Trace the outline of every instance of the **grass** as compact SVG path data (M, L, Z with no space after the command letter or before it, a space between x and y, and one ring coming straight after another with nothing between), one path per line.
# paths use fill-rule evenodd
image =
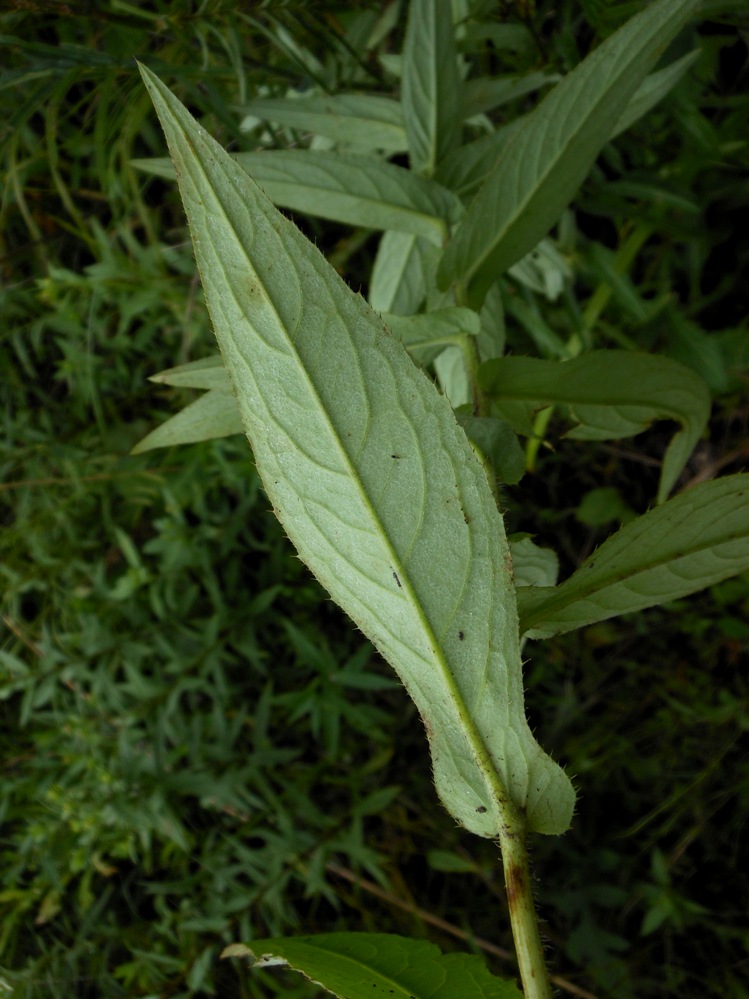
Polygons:
M135 172L129 160L164 151L133 56L158 70L226 145L239 149L238 106L259 87L391 87L374 52L398 51L395 17L370 51L360 44L379 23L377 5L264 5L252 17L219 0L208 7L110 2L90 13L12 10L1 15L6 67L0 79L4 185L0 224L4 433L0 458L2 633L0 641L0 977L20 996L312 996L312 987L218 959L225 944L275 933L353 928L430 935L445 948L467 946L454 933L496 940L503 896L493 844L467 839L446 820L433 792L420 722L393 677L294 558L262 493L245 443L235 438L132 458L128 451L149 429L189 398L147 383L149 374L210 352L211 337L175 190ZM695 598L528 648L528 704L542 743L574 773L582 794L574 829L560 840L539 839L534 846L539 895L559 974L603 999L672 995L741 997L749 990L744 829L749 800L746 735L749 585L738 578ZM740 13L700 24L703 55L682 86L639 126L608 149L558 236L575 278L552 306L529 291L508 319L508 344L514 352L539 353L537 315L563 339L584 319L598 346L629 344L670 354L706 374L714 395L714 419L682 482L743 468L746 460L746 227L745 50ZM564 440L554 424L535 473L506 494L509 526L553 543L569 569L607 534L625 506L641 512L651 500L665 437L660 427L615 448ZM539 2L533 25L538 47L514 54L518 69L544 61L562 71L611 23L608 4L584 4L585 15ZM374 241L313 220L300 220L355 284L366 282ZM585 497L602 486L611 491L592 523ZM497 54L486 49L484 72L497 71ZM494 971L511 967L493 954Z

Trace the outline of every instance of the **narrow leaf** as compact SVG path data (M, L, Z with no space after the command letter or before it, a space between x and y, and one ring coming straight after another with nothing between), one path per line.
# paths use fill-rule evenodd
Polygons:
M458 142L458 106L459 82L451 6L439 0L410 0L402 61L402 103L412 169L431 177L437 165Z
M523 999L515 982L493 977L479 956L459 953L443 955L433 943L387 934L357 933L330 933L310 937L252 940L248 948L232 949L226 956L255 956L255 967L288 966L341 999L368 999L380 995L404 999Z
M387 231L383 235L379 244L370 279L369 296L370 305L377 311L410 315L418 310L426 295L426 287L422 253L419 239L413 235Z
M527 587L518 590L522 631L533 637L548 637L612 617L684 597L749 569L749 476L740 474L698 485L680 494L623 527L605 542L563 583L556 587Z
M198 398L143 438L132 450L133 455L153 449L187 444L229 436L243 432L243 427L234 396L220 390L212 390Z
M464 119L492 110L501 105L559 81L559 75L538 71L521 76L515 75L503 77L482 77L466 81L463 85L460 103L460 117Z
M471 194L484 182L495 166L504 147L525 122L525 117L520 117L490 133L451 151L439 165L433 178L447 188L464 197Z
M534 741L525 719L515 600L503 523L484 473L447 403L362 298L353 294L315 248L272 205L252 180L197 124L165 86L149 70L141 70L161 120L175 164L210 314L264 486L278 515L303 560L399 674L423 717L432 753L435 781L442 800L456 820L478 835L494 838L510 823L553 834L569 825L575 795L567 778Z
M439 271L440 286L446 287L455 281L468 285L473 302L480 302L492 282L524 255L546 234L575 194L616 125L633 94L670 40L681 30L699 0L657 0L612 35L559 83L532 114L526 117L510 143L503 146L494 169L479 192L444 255Z
M246 131L255 126L255 119L267 119L305 133L323 135L343 145L355 145L371 149L380 149L390 153L405 152L408 146L401 107L397 101L381 96L362 94L324 96L315 95L296 98L257 98L242 108L248 113L241 126Z
M487 362L479 368L479 381L484 390L493 396L495 409L521 433L531 433L533 413L554 403L568 405L579 425L567 433L568 437L591 440L617 439L637 434L659 419L672 419L682 424L683 429L675 434L664 455L657 501L662 502L669 494L707 423L710 409L710 396L706 384L695 372L672 360L649 355L610 350L597 351L563 362L517 357L498 358Z
M215 389L231 394L231 384L220 354L215 354L208 357L169 369L151 376L149 380L155 382L177 387L190 388Z
M610 138L614 138L629 128L636 121L647 113L659 102L664 98L700 56L699 51L693 51L658 71L649 75L637 90L617 122Z
M235 154L236 161L249 173L275 205L354 226L416 234L441 247L447 236L448 224L455 222L461 213L462 207L456 195L436 183L398 166L367 157L309 150L279 150ZM163 176L174 176L174 167L170 160L135 160L134 165Z
M518 131L525 128L528 115L517 118L493 132L452 150L439 165L433 179L461 196L469 195L484 182L493 169L505 144ZM667 94L692 64L699 53L692 53L647 76L632 97L608 137L609 141L619 135L650 110ZM465 86L470 87L474 81L469 81Z

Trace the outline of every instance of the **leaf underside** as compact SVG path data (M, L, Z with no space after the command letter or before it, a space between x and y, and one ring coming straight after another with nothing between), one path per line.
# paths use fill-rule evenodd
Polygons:
M260 475L278 516L307 566L397 671L420 712L428 734L438 793L453 816L470 831L492 839L523 815L530 830L557 834L568 827L575 798L570 782L534 741L525 719L515 595L503 523L482 468L456 422L449 405L366 303L352 292L302 234L276 210L245 172L204 132L154 74L142 69L175 163L211 317Z

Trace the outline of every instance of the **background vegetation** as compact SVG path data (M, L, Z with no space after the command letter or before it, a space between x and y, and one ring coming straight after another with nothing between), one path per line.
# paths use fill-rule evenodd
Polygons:
M397 4L345 4L125 3L10 3L0 19L2 172L0 369L3 375L0 691L0 986L16 996L313 996L313 988L218 958L226 943L286 932L367 929L429 936L446 949L481 945L480 938L511 950L495 847L454 829L436 800L420 721L392 675L296 561L263 495L245 442L239 438L131 457L132 445L189 397L148 383L148 375L214 349L175 187L135 171L131 159L164 154L164 145L133 57L157 71L226 147L251 149L259 136L239 132L242 103L252 96L312 87L393 92L404 21ZM616 999L670 995L738 997L749 995L747 676L749 580L740 577L688 600L527 647L527 700L541 743L575 775L581 796L574 828L561 839L536 839L534 861L555 971L569 981L566 993ZM509 349L542 356L552 336L566 339L584 324L597 344L662 352L698 369L715 394L712 424L678 487L747 467L749 228L747 49L749 21L741 5L707 4L704 18L680 39L670 57L701 47L699 59L669 98L607 149L555 236L572 276L556 299L507 285ZM554 423L534 471L504 495L509 526L557 549L569 571L622 520L651 504L668 427L613 446L564 440ZM514 46L482 40L476 57L482 74L564 71L639 7L637 3L466 3L479 38L482 24L515 26ZM302 217L295 219L355 286L365 289L378 236ZM309 140L281 130L263 138L280 146ZM513 968L495 948L486 958L498 974ZM502 116L533 105L533 95L501 109Z

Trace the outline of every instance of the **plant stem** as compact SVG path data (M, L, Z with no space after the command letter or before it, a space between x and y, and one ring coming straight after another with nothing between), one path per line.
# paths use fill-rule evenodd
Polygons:
M517 955L521 981L525 999L551 999L552 994L532 893L525 830L518 826L512 829L506 829L500 836L500 842L512 931Z

